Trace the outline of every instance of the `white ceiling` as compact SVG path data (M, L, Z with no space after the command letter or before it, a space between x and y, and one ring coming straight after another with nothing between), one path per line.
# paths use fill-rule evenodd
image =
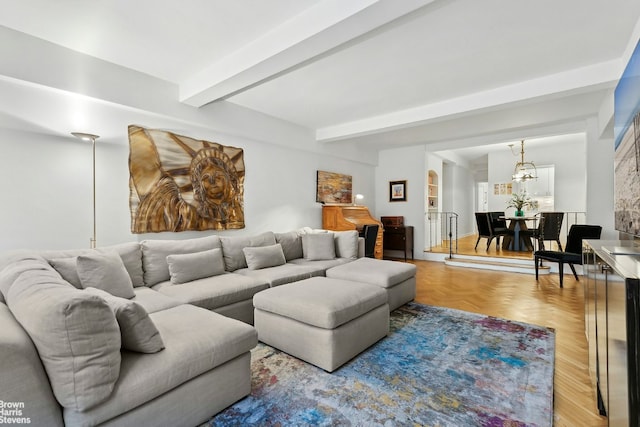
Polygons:
M366 144L375 148L422 143L443 147L463 139L474 145L491 140L505 141L579 131L585 118L595 116L624 69L623 57L640 23L640 0L542 0L534 1L512 0L185 0L178 2L151 0L19 0L0 0L0 25L175 84L180 102L197 107L224 100L315 130L317 139L328 144L351 143ZM45 82L47 68L29 71L42 74ZM0 117L0 125L11 118Z

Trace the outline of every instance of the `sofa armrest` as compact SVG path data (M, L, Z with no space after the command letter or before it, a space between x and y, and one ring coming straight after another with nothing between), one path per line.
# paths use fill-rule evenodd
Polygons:
M365 241L364 237L358 237L358 258L362 258L365 257Z
M28 423L34 425L63 426L61 408L55 399L50 386L49 381L37 352L29 336L13 316L5 304L0 303L0 358L0 383L2 387L0 391L0 400L4 402L5 410L16 410L9 415L4 414L5 418L16 418L29 419Z

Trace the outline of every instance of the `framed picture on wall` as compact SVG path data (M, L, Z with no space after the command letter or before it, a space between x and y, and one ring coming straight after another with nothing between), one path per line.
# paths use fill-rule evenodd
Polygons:
M316 202L327 204L352 204L352 176L343 174L317 170L317 180Z
M406 193L407 187L407 183L406 179L401 181L389 181L389 201L392 202L407 201Z
M614 162L614 227L618 231L640 237L640 94L640 42L639 40L631 57L615 90L614 97L615 104L614 117L614 145L615 149Z

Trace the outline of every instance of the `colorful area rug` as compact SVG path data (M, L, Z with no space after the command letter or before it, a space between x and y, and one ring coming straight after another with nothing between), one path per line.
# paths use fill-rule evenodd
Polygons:
M552 329L454 310L411 303L393 312L391 316L391 332L388 336L331 374L263 344L255 348L252 355L252 391L250 395L209 420L208 426L239 426L370 425L489 426L552 426L553 413L553 382L555 337Z

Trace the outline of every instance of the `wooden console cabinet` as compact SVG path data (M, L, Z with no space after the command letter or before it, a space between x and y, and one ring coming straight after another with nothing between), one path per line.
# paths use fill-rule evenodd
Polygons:
M412 261L414 258L414 226L391 226L389 227L385 227L384 240L384 249L389 250L404 251L404 260L407 261L407 255L410 251Z
M374 224L379 225L375 248L374 257L381 260L383 256L383 235L384 231L383 224L379 221L372 217L367 207L363 206L331 205L324 205L322 211L322 229L338 231L355 230L360 232L365 224Z
M385 228L384 241L384 249L387 250L404 251L404 260L407 261L407 255L410 251L412 261L414 258L414 226L404 226L404 216L381 216L381 221Z
M632 241L583 240L583 260L585 308L585 326L589 349L589 370L596 391L599 413L608 416L608 426L640 426L640 247Z

